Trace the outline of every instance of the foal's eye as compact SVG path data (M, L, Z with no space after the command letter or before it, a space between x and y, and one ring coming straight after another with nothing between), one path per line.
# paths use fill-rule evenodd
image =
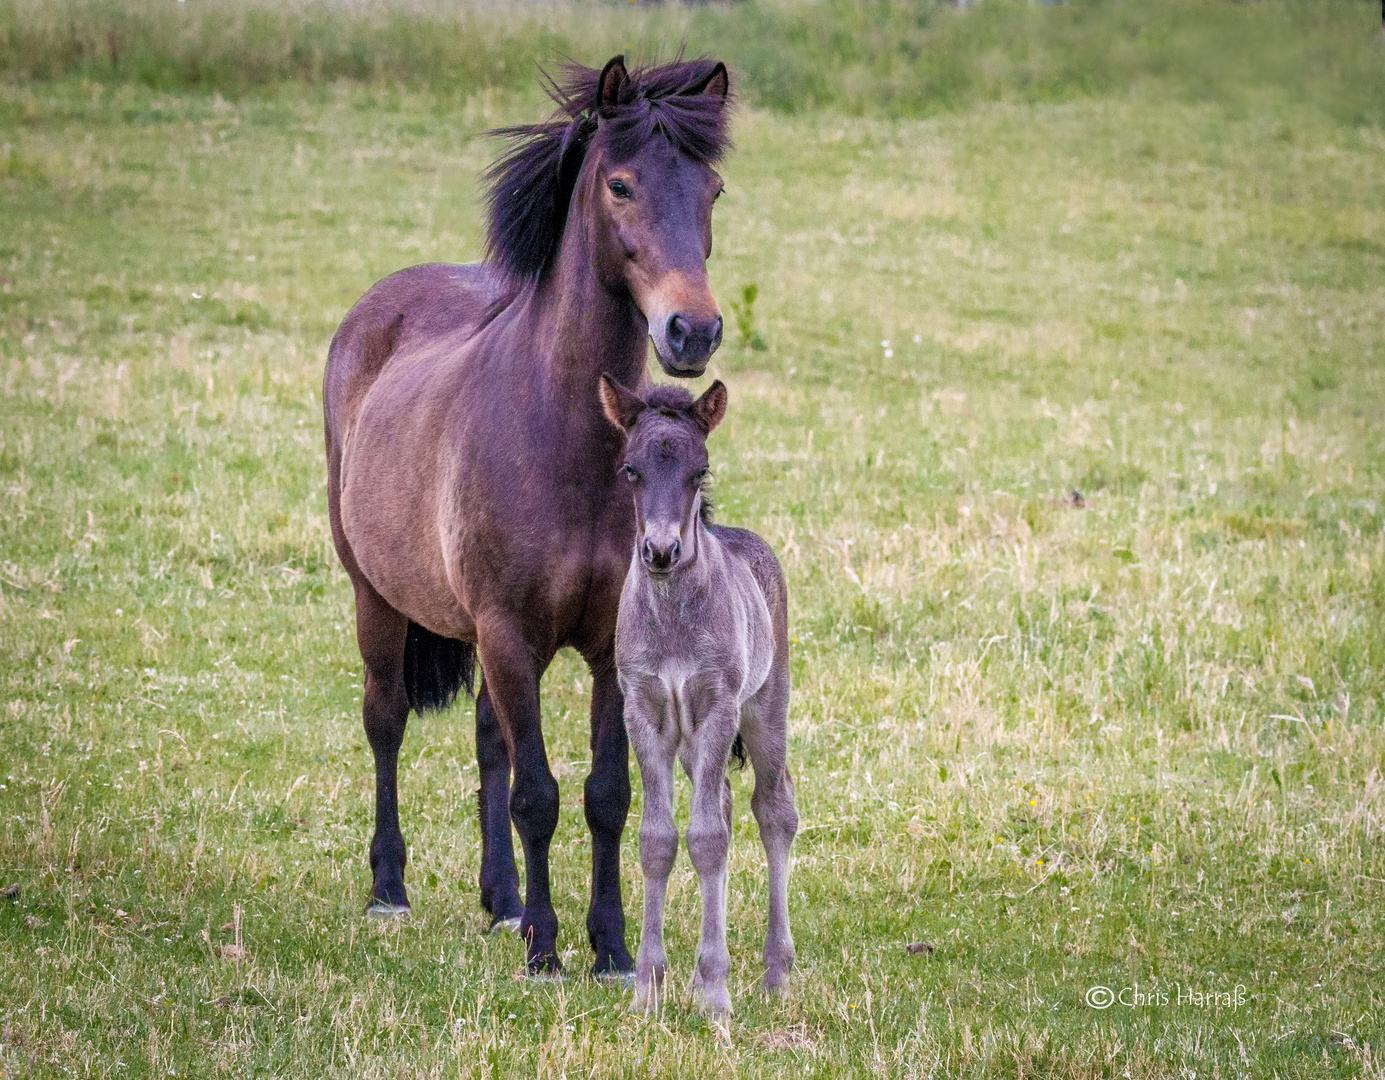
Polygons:
M630 465L627 464L622 467L622 471L629 481L633 483L639 480L640 476L639 472Z
M696 472L693 476L694 483L700 484L706 481L711 476L711 471L709 467L704 467Z
M618 199L628 199L632 198L632 193L629 187L621 180L611 180L608 184L609 189L614 196Z

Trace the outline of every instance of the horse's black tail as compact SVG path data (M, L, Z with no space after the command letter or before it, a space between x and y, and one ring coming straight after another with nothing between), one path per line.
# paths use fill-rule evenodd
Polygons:
M747 760L743 741L740 733L737 732L730 751L732 758L736 761L738 770L744 770Z
M405 648L403 673L406 693L410 707L417 713L447 709L453 702L463 686L469 695L474 695L475 647L470 643L440 636L415 623L409 621Z

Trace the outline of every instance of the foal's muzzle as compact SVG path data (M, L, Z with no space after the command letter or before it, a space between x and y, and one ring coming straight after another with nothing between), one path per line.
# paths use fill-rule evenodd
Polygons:
M666 318L661 335L662 343L656 339L656 345L663 368L670 375L677 377L697 377L703 373L710 357L721 344L723 332L723 320L720 315L698 315L686 312L675 312Z
M656 576L667 576L678 565L681 555L681 543L676 539L666 545L656 544L646 537L641 547L642 560L648 572Z

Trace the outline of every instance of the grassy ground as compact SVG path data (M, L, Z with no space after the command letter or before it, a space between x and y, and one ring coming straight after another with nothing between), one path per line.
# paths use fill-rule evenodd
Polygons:
M712 446L723 519L763 531L790 573L796 646L792 752L803 822L789 894L801 965L787 1001L754 997L766 889L744 776L737 775L730 910L735 1020L725 1040L676 1002L655 1022L625 1014L623 994L586 983L528 985L519 942L487 937L474 886L479 854L470 709L411 724L401 777L415 919L383 928L363 921L372 793L348 590L327 538L318 386L327 339L349 304L377 277L413 261L473 258L480 246L476 177L494 151L478 131L534 112L530 104L482 94L455 111L431 95L330 87L239 101L72 82L0 89L0 885L19 889L0 901L0 1073L7 1075L594 1075L1345 1076L1384 1076L1381 977L1385 961L1385 440L1385 135L1305 104L1213 105L1128 97L983 107L921 122L744 112L718 218L713 281L725 307L753 282L759 297L712 367L731 386L731 414ZM589 678L564 655L544 683L545 724L564 799L553 869L566 961L581 970L589 852L579 804ZM672 976L688 978L697 922L696 882L683 856L670 887ZM633 830L626 832L627 910L642 901ZM1142 995L1139 1006L1089 1007L1092 986Z

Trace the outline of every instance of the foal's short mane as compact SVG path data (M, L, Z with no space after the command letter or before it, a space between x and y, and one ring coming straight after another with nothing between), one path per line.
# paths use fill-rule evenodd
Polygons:
M486 254L519 278L535 278L552 263L560 243L574 186L593 135L601 129L614 155L626 159L657 134L663 136L684 154L705 165L717 162L730 145L724 97L699 92L719 65L705 58L683 63L681 58L673 63L631 70L614 105L599 105L600 71L575 64L564 65L555 77L544 74L547 92L558 107L545 123L498 129L490 133L512 141L510 146L487 172L489 220Z
M645 406L671 418L681 418L685 412L693 403L692 394L680 387L659 384L651 386L643 396Z

